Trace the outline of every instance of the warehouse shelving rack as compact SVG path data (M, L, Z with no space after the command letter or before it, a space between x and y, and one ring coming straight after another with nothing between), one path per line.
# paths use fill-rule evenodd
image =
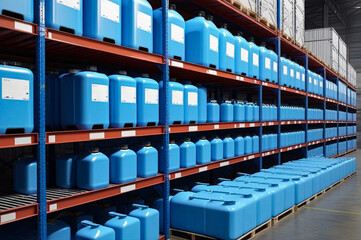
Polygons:
M348 110L356 107L338 101L276 84L255 79L178 60L169 59L168 54L167 29L168 0L150 0L152 6L163 7L164 56L144 52L46 28L44 20L45 10L44 5L46 0L36 0L36 24L26 22L0 15L0 42L1 56L11 56L18 60L34 58L36 49L36 86L35 90L38 96L37 105L39 116L37 116L36 133L0 135L0 148L9 148L29 146L37 146L38 176L38 194L27 196L16 194L0 196L0 225L31 217L38 216L38 229L39 239L46 239L46 230L47 214L91 202L115 196L147 187L159 185L163 186L164 212L165 226L163 239L169 239L169 181L249 160L258 160L262 167L262 158L273 155L277 157L277 162L281 164L281 153L304 148L306 155L308 146L326 143L332 141L356 137L356 135L340 136L308 142L306 134L306 143L280 148L280 141L281 127L287 125L302 125L306 131L309 124L323 124L324 131L327 124L357 124L353 121L319 121L309 120L306 113L306 120L298 121L272 121L225 123L181 125L170 126L166 118L164 126L81 131L67 131L45 132L45 53L50 66L56 66L59 62L63 65L69 64L65 60L70 57L79 63L85 56L92 64L107 65L117 67L117 62L121 63L122 67L134 69L138 68L153 73L162 73L164 82L168 82L170 77L180 77L201 83L203 81L230 86L243 86L254 87L258 92L258 102L262 103L263 92L271 90L276 93L278 110L280 110L282 95L303 98L307 109L309 100L323 104L324 115L327 104L332 104L338 108L342 106ZM256 128L260 136L260 150L261 144L262 128L272 126L277 127L278 139L278 148L271 150L197 166L172 172L166 172L150 178L138 179L134 182L118 185L113 184L106 188L94 191L71 189L46 188L46 146L55 144L94 141L158 135L163 137L163 144L166 146L169 141L170 134L204 131L215 131L233 129ZM241 11L225 0L191 0L181 1L181 4L204 9L261 38L266 41L271 41L275 44L278 57L283 52L296 57L303 62L305 67L321 71L324 78L334 78L337 84L340 80L348 85L351 89L356 90L348 82L311 55L304 49L293 44L283 37L280 30L272 30ZM355 150L351 149L344 153L337 152L334 157L340 156ZM166 166L168 163L168 153L165 146L165 162ZM165 93L162 97L167 100L167 84L165 84ZM282 16L278 15L278 27ZM278 12L280 12L280 1L278 1ZM168 103L165 110L168 111Z

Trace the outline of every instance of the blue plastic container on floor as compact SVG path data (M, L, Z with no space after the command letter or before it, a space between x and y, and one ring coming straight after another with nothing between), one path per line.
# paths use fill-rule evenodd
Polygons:
M245 146L245 155L249 155L249 154L253 153L253 147L252 138L250 136L246 136L245 138L244 136Z
M219 30L219 58L220 56L219 65L219 69L224 70L222 71L234 72L235 68L235 41L234 37L227 29L227 24L223 24Z
M250 56L250 46L248 42L243 38L242 33L238 33L235 37L235 73L247 76L249 76L249 72Z
M133 206L138 209L136 209L131 212L130 212L129 216L137 218L140 220L140 224L141 240L155 240L159 238L159 212L156 210L143 205L133 204Z
M220 122L220 106L217 102L216 100L211 100L207 105L207 122L210 123L216 123Z
M259 151L259 137L257 136L253 136L252 139L252 147L253 153L258 153Z
M78 35L83 35L83 0L72 1L46 0L45 3L45 8L46 14L45 18L46 26L54 29L69 32Z
M199 164L206 164L211 162L211 145L209 141L204 137L201 137L196 143L196 163Z
M245 114L246 122L249 122L254 121L254 105L251 103L247 103L245 106Z
M186 139L180 146L180 167L183 168L187 168L192 167L196 165L196 146L190 139Z
M198 88L194 86L189 84L185 84L184 87L184 123L187 124L191 124L198 123Z
M25 21L32 22L34 21L34 1L32 0L2 0L0 6L0 14L18 18Z
M224 151L224 147L223 142L219 137L215 137L210 143L211 143L211 161L219 161L223 159Z
M136 78L137 86L137 120L138 126L155 126L159 124L159 84L154 80L149 78L149 75L143 73L142 77Z
M245 153L245 145L244 138L242 136L238 136L238 137L234 139L235 149L235 156L243 156Z
M140 229L140 222L137 218L118 213L112 212L108 213L113 218L107 221L104 225L107 227L112 228L115 232L115 239L130 240L139 240L141 239L140 234L141 236Z
M56 185L61 188L67 188L65 189L77 187L76 186L76 155L71 153L67 153L63 155L56 159Z
M70 226L66 223L62 221L58 220L49 220L47 224L47 240L61 240L59 239L66 240L70 240L71 238L71 231Z
M36 159L32 158L24 158L14 164L14 191L15 191L22 194L28 195L37 193L37 163Z
M145 178L155 176L158 174L158 152L155 148L151 146L151 143L147 142L141 149L137 151L137 176Z
M84 36L116 44L121 45L121 4L121 0L85 0L84 3L84 20L83 18L84 24L83 28Z
M219 30L212 22L205 19L205 12L200 12L197 17L186 21L185 35L186 57L186 61L202 65L209 67L215 68L219 67Z
M198 123L206 123L207 121L207 90L205 87L199 86L198 87Z
M95 128L100 128L107 129L109 126L109 79L106 75L99 73L86 71L88 72L71 73L62 75L60 78L61 88L61 118L62 128L66 129L75 127L81 130L89 130Z
M81 189L90 190L94 190L104 188L109 185L109 158L102 153L99 152L99 149L95 148L90 152L81 154L77 158L77 172L76 176L77 180L77 186Z
M152 53L153 51L153 10L151 5L145 0L122 0L122 38L122 43L124 46Z
M220 121L223 122L233 122L234 120L234 108L232 103L230 102L232 101L225 101L221 104L220 109Z
M183 17L176 11L176 6L170 3L168 13L168 32L169 30L168 39L168 45L169 43L168 51L169 57L174 59L181 60L185 61L185 22ZM163 28L162 11L162 7L153 11L154 38L154 53L158 54L163 55Z
M267 81L271 81L272 77L272 59L271 61L272 56L270 52L266 47L266 44L263 42L259 48L259 67L260 65L259 72L260 70L259 76L260 80Z
M238 101L233 103L234 113L234 121L237 122L244 122L246 121L246 117L245 104L242 102L241 102Z
M47 76L46 77L46 103L45 101L46 107L46 128L52 130L57 130L61 129L60 118L60 81L59 77L57 73L54 73Z
M108 155L110 163L110 182L113 183L118 184L125 183L133 181L135 181L137 177L137 155L133 150L129 149L127 145L123 145L120 149L114 151L110 154Z
M177 124L183 124L184 120L184 89L183 85L177 82L171 81L170 81L168 86L169 92L168 98L169 106L169 123L170 125ZM164 114L164 109L165 103L163 103L163 99L164 98L160 97L160 106L162 106L162 109L160 111L160 124L164 125L165 123L162 121L165 119ZM163 82L162 80L159 84L161 95L163 92Z
M230 136L226 136L223 140L223 158L226 159L233 158L235 155L235 145L234 141Z
M111 228L103 226L99 224L96 224L92 222L85 220L86 221L82 221L82 223L85 227L81 229L76 233L75 240L116 240L115 235L115 231Z
M254 38L251 38L249 42L250 50L250 56L249 73L250 77L259 79L260 68L260 64L259 57L260 53L259 48L254 42Z
M169 146L169 170L170 172L174 171L179 170L180 166L180 150L179 146L174 142L176 141L170 141ZM160 146L159 157L160 157L159 166L159 171L163 173L164 173L164 161L165 161L164 157L162 153L164 148L162 147L164 146Z
M0 134L3 134L14 131L24 133L29 133L33 131L34 127L34 107L33 84L33 73L29 70L24 68L0 65L0 77L1 81L0 88L0 92L2 92L2 96L0 100L0 121Z
M133 127L137 126L137 107L136 98L137 100L136 91L136 81L132 77L126 76L128 74L124 71L117 75L113 75L109 76L109 88L110 110L110 127L114 128Z

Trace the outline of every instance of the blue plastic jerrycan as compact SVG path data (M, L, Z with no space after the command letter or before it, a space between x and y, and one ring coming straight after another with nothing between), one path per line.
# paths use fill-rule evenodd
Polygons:
M136 209L131 212L130 212L129 216L137 218L140 220L141 234L141 240L154 240L159 238L159 212L155 209L149 208L148 206L136 204L132 204Z
M168 32L169 30L168 39L169 49L168 53L170 58L181 60L185 61L185 21L183 17L176 11L176 5L170 3L168 14ZM154 53L158 54L163 55L163 27L162 12L162 8L159 8L153 11L154 38Z
M33 131L34 127L34 107L33 84L33 73L28 69L17 67L0 65L0 77L2 80L0 87L0 91L2 92L2 96L0 100L0 121L0 134L10 133L14 131L24 133L29 133Z
M103 225L104 223L110 219L111 219L111 217L108 213L116 211L116 207L109 204L100 202L100 203L92 203L88 211L94 217L94 221L98 223Z
M37 163L36 159L30 157L26 157L22 159L15 163L14 168L14 191L23 194L28 195L37 193Z
M247 103L245 106L245 114L246 122L250 122L254 121L254 105L251 103Z
M85 0L84 3L84 19L84 36L116 44L121 45L121 29L122 25L121 20L121 0Z
M234 120L234 108L232 102L227 100L223 102L220 107L221 114L220 118L221 122L233 122Z
M220 122L220 106L217 102L216 100L211 100L207 105L207 122L210 123L216 123Z
M169 121L170 125L175 124L182 124L184 121L184 89L183 85L177 82L171 81L169 83L169 103ZM164 124L164 119L165 119L164 115L165 103L164 104L163 99L161 96L160 101L160 107L161 105L160 114L160 124ZM159 84L161 94L164 90L163 86L163 82L162 80Z
M45 18L46 26L54 29L64 31L78 35L83 35L83 0L69 1L70 0L65 1L53 0L45 0L45 8L46 14Z
M253 153L258 153L259 151L259 137L256 135L252 137L252 147Z
M91 152L87 152L82 154L77 157L77 172L76 177L77 181L77 185L80 189L93 190L104 188L109 185L109 159L107 156L100 152L98 148L92 148Z
M234 121L237 122L244 122L246 121L246 117L245 104L243 102L239 101L235 101L233 104L234 112Z
M51 73L50 75L46 76L46 103L45 101L46 107L46 128L50 130L57 130L61 129L60 118L60 81L59 77L57 73Z
M110 182L113 183L118 184L125 183L133 181L135 181L137 177L137 154L132 150L128 148L128 145L124 145L119 149L113 151L108 155L110 163Z
M109 214L112 218L105 223L104 225L107 227L112 228L115 232L115 239L134 240L140 240L141 238L140 225L140 220L137 218L114 212L110 212Z
M61 188L72 188L76 187L76 155L72 153L67 153L63 155L56 159L56 185Z
M137 152L137 176L145 178L154 176L158 174L158 151L153 147L152 147L150 142L146 142L143 147L139 150Z
M49 219L47 225L47 239L50 240L60 240L58 239L66 240L70 240L71 238L71 231L70 226L66 223L62 221L53 219Z
M180 167L183 168L187 168L192 167L196 165L196 156L197 158L196 151L196 145L192 142L191 142L190 138L187 138L180 146Z
M109 79L105 74L87 71L85 72L71 73L60 75L61 89L61 121L63 129L66 129L75 127L81 130L87 130L95 128L101 128L106 129L109 125Z
M222 71L234 72L235 68L235 41L234 37L227 29L228 24L222 24L221 28L219 28L219 59L220 57L219 64L219 69L224 70Z
M33 22L34 18L34 0L18 0L6 1L6 0L1 2L0 9L0 14L18 18L25 21L32 22Z
M244 138L242 136L238 136L238 137L234 139L235 147L235 156L243 156L245 153L245 145Z
M245 146L245 155L249 155L249 154L253 153L253 145L252 138L250 136L246 136L245 138L244 136Z
M178 145L172 139L169 144L169 170L170 172L174 171L179 170L180 166L180 149ZM164 147L160 145L159 150L160 159L159 164L159 171L163 173L164 173L164 164L165 160L163 154L162 155Z
M199 12L197 17L186 21L185 36L186 57L186 61L214 68L219 68L219 32L218 28L214 25L212 21L212 17L208 18L209 20L205 19L205 12Z
M145 0L122 0L122 38L122 43L124 46L152 53L153 51L153 10L151 5Z
M217 135L211 142L211 161L219 161L223 159L224 151L224 147L223 142Z
M233 138L230 137L230 135L227 135L223 140L223 150L224 148L223 154L223 158L226 159L233 158L235 155L235 144Z
M289 76L290 68L288 60L284 57L281 57L280 64L281 73L280 75L279 84L283 86L288 86L289 84Z
M288 59L287 60L289 64L289 78L288 87L289 87L295 88L296 84L295 86L296 80L296 76L295 69L296 71L296 66L294 62Z
M203 135L196 143L196 163L199 164L203 164L210 163L211 161L211 144Z
M272 56L270 52L266 47L266 43L262 42L261 46L259 48L259 76L260 80L267 81L271 81L272 77Z
M255 103L253 106L253 121L257 122L260 121L260 115L259 106Z
M243 38L243 33L239 32L234 38L235 38L235 73L247 76L251 76L249 74L250 54L250 46L248 42Z
M149 78L149 74L143 74L142 77L136 78L137 86L137 120L138 126L155 126L159 124L159 84L154 80Z
M151 205L150 206L155 209L158 210L159 214L159 229L160 233L164 233L164 203L163 198L159 198L151 201ZM170 202L173 196L169 196L169 202Z
M249 73L250 77L259 79L260 67L260 63L259 58L260 52L259 47L254 43L254 39L253 37L249 39L250 52L250 56Z
M96 224L92 222L86 220L81 222L85 227L77 231L76 235L75 236L75 240L116 240L115 236L116 236L115 232L112 228L103 226L99 224Z
M184 104L184 123L187 124L191 124L198 123L198 108L199 110L198 103L198 88L194 86L189 84L185 84L184 87L184 99L185 97Z
M307 92L312 93L313 93L314 89L313 91L314 88L313 86L314 86L313 82L313 78L314 74L312 71L308 70L307 69L308 73L308 81L307 88Z
M278 73L278 56L273 50L269 50L271 61L271 70L272 72L271 77L271 81L277 83L279 82Z
M198 86L198 123L206 123L207 121L207 88L200 86Z
M127 76L127 72L122 71L118 74L109 76L109 88L110 110L110 127L114 128L133 127L137 126L137 84L135 79L131 77Z

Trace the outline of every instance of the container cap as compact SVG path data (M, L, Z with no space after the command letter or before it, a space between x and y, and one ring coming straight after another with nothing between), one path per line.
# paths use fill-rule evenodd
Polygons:
M249 40L249 42L253 42L254 44L255 40L254 37L250 37Z
M191 142L191 139L189 138L187 138L183 141L187 142Z
M148 141L144 143L144 147L151 147L151 143L152 142Z
M221 28L227 29L228 28L228 24L227 23L223 23L221 26Z
M98 147L95 147L91 148L91 153L99 153L100 151Z
M206 19L209 21L213 22L214 18L212 15L207 15Z
M217 135L214 136L215 139L219 139L219 136Z
M243 32L239 31L240 32L237 32L236 36L239 36L243 37Z
M200 11L195 14L199 17L205 17L205 12L204 11Z
M81 71L78 69L69 69L69 73L74 73L72 74L78 73Z
M86 68L88 71L92 71L96 72L98 70L96 66L89 66Z
M176 11L176 5L174 4L170 4L169 7L170 10L172 10Z
M170 144L175 144L175 140L170 140Z
M124 144L121 146L121 150L128 150L129 148L128 149L128 144Z
M205 136L202 136L198 139L203 140L207 140Z
M142 73L141 76L143 78L149 78L150 77L148 73Z
M212 103L217 103L217 100L213 99L209 101Z
M229 138L232 136L229 134L228 134L224 137Z
M118 75L122 75L127 76L127 74L128 76L127 71L123 70L119 70L121 71L118 71Z
M262 42L261 45L262 47L266 47L266 43L264 42Z

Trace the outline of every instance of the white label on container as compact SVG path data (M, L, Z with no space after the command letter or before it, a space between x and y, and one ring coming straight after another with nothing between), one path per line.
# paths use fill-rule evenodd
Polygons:
M28 24L20 22L15 21L15 29L30 33L34 32L33 31L33 28L31 24Z
M170 61L171 65L172 66L182 68L184 67L184 64L180 62L174 61Z
M302 81L305 82L305 74L302 74Z
M135 87L121 86L121 102L124 103L136 103L136 89Z
M253 65L255 66L259 66L259 55L255 53L253 53Z
M172 91L172 104L175 105L183 105L183 91L173 90Z
M208 170L208 167L207 166L199 168L199 172L203 172Z
M11 100L17 100L28 101L30 97L30 83L28 80L24 80L8 78L2 78L2 99Z
M171 40L177 42L184 44L184 40L185 36L184 32L184 28L181 27L174 24L171 24Z
M229 57L234 58L235 54L235 48L234 44L227 42L226 45L226 55Z
M265 58L265 68L271 70L271 59L266 57Z
M92 101L95 102L108 102L108 93L109 95L108 87L107 85L93 84L92 85Z
M321 86L319 87L323 87L323 82L321 80L319 85Z
M315 78L314 81L314 85L316 85L317 87L318 83L316 79Z
M129 130L127 131L122 131L121 134L122 137L131 137L136 136L136 130Z
M230 163L229 161L225 161L225 162L220 163L220 167L228 166Z
M137 28L145 31L151 33L152 31L152 20L151 16L140 11L137 11Z
M294 77L294 69L290 69L290 76L293 77Z
M273 62L273 70L274 72L278 72L278 63L277 62Z
M16 220L16 212L14 212L10 213L1 215L1 223L3 223L11 221Z
M126 186L120 188L120 193L124 193L135 190L136 189L136 185L134 184Z
M56 211L58 208L57 203L49 205L49 211L51 212L52 211Z
M288 67L287 66L283 66L283 73L284 75L288 75Z
M119 23L120 21L120 6L117 4L108 0L101 0L101 17L103 17L112 21Z
M210 34L210 50L217 52L218 52L219 45L218 38Z
M309 77L309 83L312 84L312 77Z
M159 99L158 93L158 89L152 89L146 88L145 91L145 103L148 104L158 104L158 97Z
M180 171L179 173L175 173L174 178L174 179L181 178L182 177L182 173Z
M241 48L241 60L248 63L249 61L249 54L248 50Z
M19 137L15 138L15 145L20 145L31 144L32 142L32 141L31 137Z
M80 0L57 0L57 3L61 4L68 7L78 10L80 10Z
M194 92L188 92L188 105L191 106L197 106L198 104L198 93Z
M296 79L300 80L301 78L300 72L296 72Z
M54 135L50 135L48 138L48 142L51 143L55 143L56 141L56 136Z
M198 131L198 126L189 126L188 131L191 132Z
M91 133L89 134L89 138L90 140L99 139L103 139L105 138L105 134L104 132L101 132L97 133Z

